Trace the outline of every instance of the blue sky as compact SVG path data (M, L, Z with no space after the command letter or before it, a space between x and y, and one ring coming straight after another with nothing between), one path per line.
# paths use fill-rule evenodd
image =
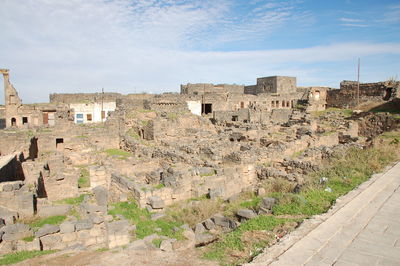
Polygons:
M219 0L194 1L190 0L76 0L62 1L40 0L0 0L1 5L0 12L0 67L9 68L11 72L10 78L25 103L48 101L48 94L54 92L85 92L112 91L124 93L179 91L179 84L200 82L254 84L258 76L288 75L297 77L299 86L323 86L338 87L341 80L356 79L357 57L361 57L361 82L381 81L396 76L400 79L400 1L345 0L341 1L292 0L286 1L240 0L233 1ZM0 103L4 102L1 89Z

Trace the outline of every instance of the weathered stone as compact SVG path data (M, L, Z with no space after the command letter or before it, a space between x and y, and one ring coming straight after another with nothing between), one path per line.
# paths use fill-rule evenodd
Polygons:
M195 230L195 234L200 234L206 231L206 228L202 225L204 224L199 223L197 225L196 223Z
M213 219L213 220L216 226L217 225L222 227L226 227L229 228L230 224L230 220L224 216L220 214L215 214L212 219Z
M160 245L160 249L163 251L172 251L173 249L173 248L172 244L170 240L163 240Z
M215 235L206 232L201 234L196 234L195 237L195 246L203 246L213 242L218 239Z
M71 208L71 206L69 205L50 205L48 206L40 206L40 208L38 208L38 216L45 217L55 216L60 215L64 215L68 214Z
M98 186L94 188L93 187L94 196L98 205L102 206L106 206L108 201L108 193L107 189L102 186Z
M224 195L224 189L221 187L217 188L209 189L209 198L211 199L215 199L221 197L225 196Z
M4 241L9 241L18 240L27 237L32 236L32 231L28 225L17 223L18 224L7 225L1 228L0 230L4 233L2 237L3 242Z
M66 247L66 245L65 243L60 240L62 240L60 235L56 234L52 234L54 235L47 235L40 238L43 248L43 250L62 249Z
M143 239L138 239L140 240L136 240L130 243L127 247L127 249L136 250L145 250L149 249L148 245L146 243Z
M92 221L87 219L88 220L80 220L75 223L75 227L76 231L85 230L91 229L93 227L93 223Z
M39 238L43 236L53 234L59 232L60 230L59 226L55 225L46 224L38 230L35 234L35 236Z
M17 250L20 251L39 251L41 250L40 241L38 238L35 238L33 241L29 242L22 240L18 240L16 246L17 244Z
M257 215L253 210L247 209L241 209L237 211L237 215L240 217L247 218L245 219L250 219L256 217Z
M203 222L204 227L208 230L211 230L215 228L215 224L214 223L211 219L208 219Z
M61 223L60 226L60 233L64 234L67 233L71 233L75 231L75 224L71 222L66 221L66 222Z
M157 220L166 216L164 213L155 213L157 214L152 214L151 216L151 220Z
M274 198L267 197L263 198L261 203L260 205L261 207L266 209L268 210L272 210L272 209L275 204L276 200L275 198Z
M148 198L148 201L152 208L155 209L161 209L165 207L165 203L164 202L160 197L156 196L152 196Z

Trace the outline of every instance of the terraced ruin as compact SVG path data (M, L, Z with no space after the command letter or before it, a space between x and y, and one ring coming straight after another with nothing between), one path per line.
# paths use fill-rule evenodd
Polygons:
M171 264L238 264L246 262L296 228L303 220L327 211L339 196L344 195L397 158L400 144L399 119L400 82L385 82L360 84L360 106L354 104L355 87L353 82L343 82L340 89L320 87L297 87L294 77L275 77L257 78L257 85L199 84L181 85L181 93L123 95L116 93L84 94L50 94L50 103L24 105L9 79L9 70L3 69L5 96L5 108L0 112L4 129L0 130L0 250L4 260L12 252L39 254L59 251L71 254L64 258L53 257L54 263L80 257L79 264L94 264L128 254L147 264L165 261ZM359 110L372 105L372 110Z

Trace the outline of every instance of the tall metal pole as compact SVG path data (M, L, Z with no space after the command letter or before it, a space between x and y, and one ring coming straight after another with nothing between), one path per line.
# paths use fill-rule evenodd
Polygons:
M102 95L101 100L102 98L101 107L101 120L103 123L103 109L104 111L103 106L104 98L103 100L104 94L104 88L102 88Z
M360 102L360 58L358 58L358 66L357 81L357 106L359 106Z

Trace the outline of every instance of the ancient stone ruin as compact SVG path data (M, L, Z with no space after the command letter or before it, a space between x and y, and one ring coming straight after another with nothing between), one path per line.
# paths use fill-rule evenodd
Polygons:
M325 111L327 107L354 107L354 82L342 82L340 91L324 87L297 87L296 78L278 76L258 78L256 85L202 84L181 84L181 93L166 93L158 95L105 93L91 94L51 94L49 104L23 104L10 81L8 69L1 69L4 78L5 106L0 112L4 129L0 133L0 253L4 254L12 251L81 248L95 249L131 245L144 248L151 245L154 235L145 236L140 241L131 237L138 225L120 215L113 215L114 203L134 201L151 214L151 220L163 219L165 207L195 198L205 197L229 200L246 191L252 191L264 195L259 182L268 179L280 178L290 181L294 187L302 185L307 174L319 168L321 161L337 151L363 144L374 136L397 126L399 121L384 115L360 115L351 119L339 112ZM193 227L185 225L175 230L182 230L186 240L176 240L164 237L160 247L165 250L181 249L204 245L215 240L214 230L233 230L242 222L264 213L269 213L274 203L274 198L264 198L260 206L260 214L248 209L240 209L235 220L216 213ZM360 84L362 101L389 102L399 97L399 83ZM30 222L47 217L60 218L60 223L32 226Z

